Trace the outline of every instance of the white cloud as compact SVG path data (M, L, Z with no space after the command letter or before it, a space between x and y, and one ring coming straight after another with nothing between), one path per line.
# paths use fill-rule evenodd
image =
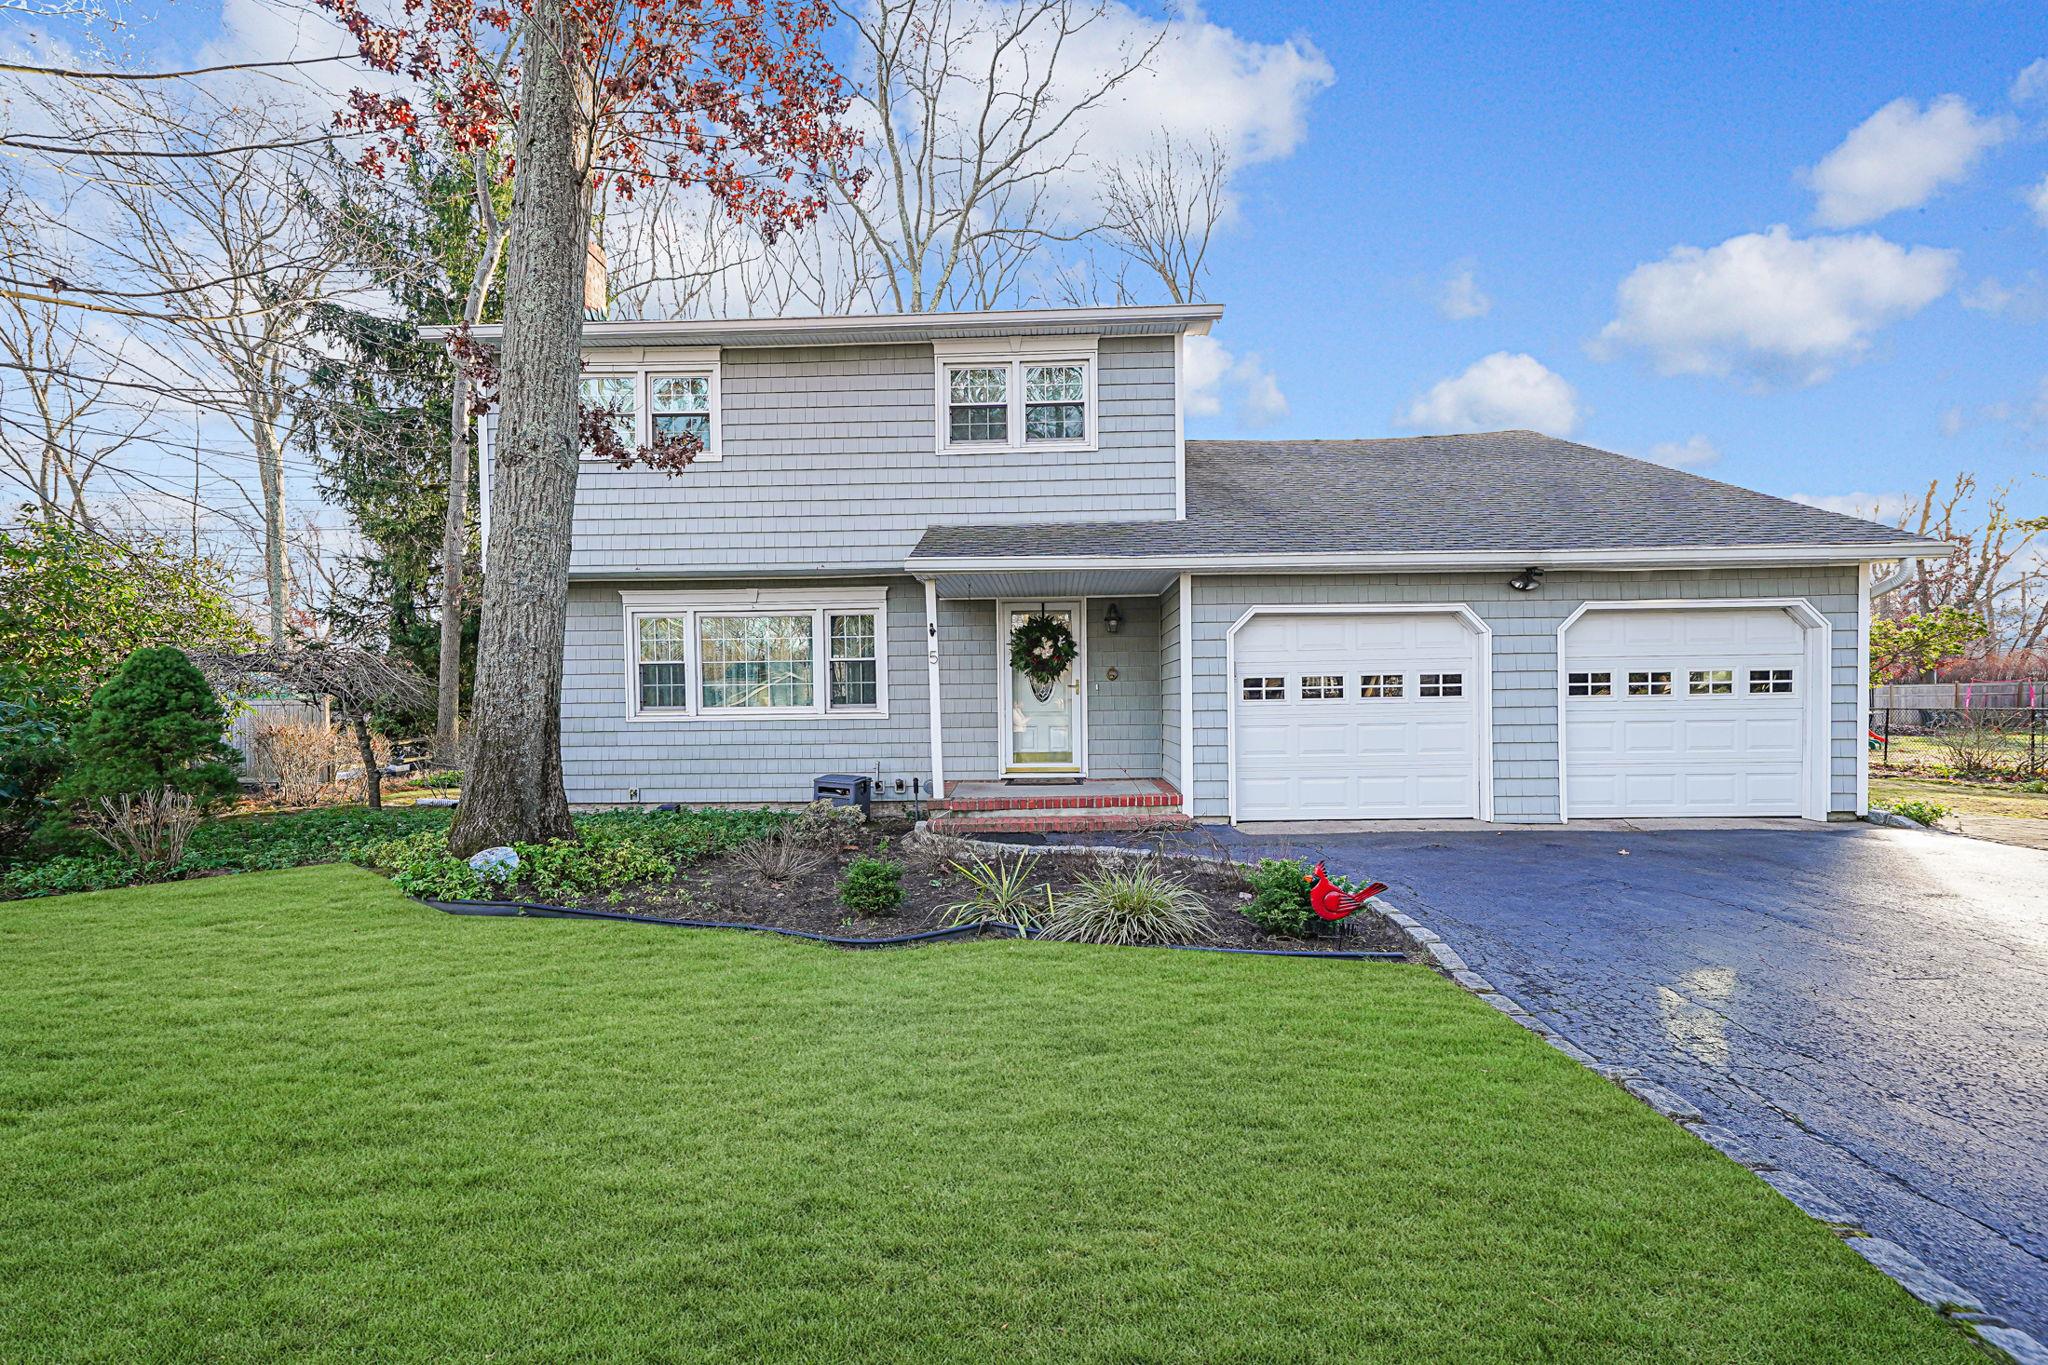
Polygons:
M2010 285L1995 277L1984 277L1958 299L1965 308L2008 317L2016 321L2030 323L2048 319L2048 279L2039 270L2029 270Z
M2038 222L2044 227L2048 227L2048 176L2044 176L2039 183L2030 187L2023 192L2023 196L2031 208Z
M1866 492L1820 495L1798 493L1790 496L1792 501L1825 510L1879 522L1894 522L1903 515L1908 505L1908 493L1899 492Z
M2010 90L2010 98L2015 105L2048 98L2048 57L2043 57L2032 62L2018 74Z
M1210 335L1186 337L1182 374L1184 400L1189 417L1222 418L1229 409L1238 425L1253 428L1268 426L1288 416L1292 409L1276 378L1256 354L1235 355Z
M1437 299L1437 307L1444 317L1454 320L1465 320L1486 315L1492 309L1492 299L1477 286L1474 267L1462 266L1448 274Z
M1910 98L1896 99L1873 114L1803 177L1817 195L1814 219L1823 226L1839 228L1863 225L1896 211L1920 206L1943 187L1963 181L1983 153L2012 134L2015 122L2006 116L1978 116L1960 96L1944 95L1923 108Z
M1696 470L1710 467L1721 460L1721 451L1704 435L1695 435L1683 442L1663 442L1651 446L1646 458L1652 462L1678 469Z
M1626 347L1644 350L1663 374L1745 375L1762 384L1821 382L1838 364L1855 361L1870 349L1872 335L1887 324L1914 315L1948 291L1957 275L1957 253L1932 247L1901 247L1873 234L1797 239L1781 224L1765 232L1740 235L1711 248L1678 246L1662 260L1638 266L1617 288L1617 317L1606 325L1590 349L1603 359Z
M1583 413L1573 386L1530 355L1500 352L1481 358L1457 376L1440 381L1418 397L1395 420L1405 428L1435 433L1527 428L1558 436L1570 435L1579 426Z

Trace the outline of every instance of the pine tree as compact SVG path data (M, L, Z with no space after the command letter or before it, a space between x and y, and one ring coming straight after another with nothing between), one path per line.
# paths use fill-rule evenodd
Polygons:
M68 804L90 804L102 798L172 789L185 793L203 807L231 798L237 789L232 764L241 757L223 739L227 718L219 699L196 666L179 649L166 646L136 650L94 694L88 716L72 735L73 767L55 791L56 798Z

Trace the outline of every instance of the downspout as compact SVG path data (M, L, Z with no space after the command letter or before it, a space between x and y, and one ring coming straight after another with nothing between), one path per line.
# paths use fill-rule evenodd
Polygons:
M1872 600L1885 596L1903 586L1911 579L1920 561L1916 555L1900 559L1894 570L1884 578L1873 583L1869 589L1869 595Z

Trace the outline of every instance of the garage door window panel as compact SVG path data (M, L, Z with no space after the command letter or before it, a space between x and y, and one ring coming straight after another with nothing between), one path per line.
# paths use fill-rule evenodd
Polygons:
M1628 695L1634 697L1667 697L1672 695L1672 673L1667 670L1630 671L1628 678Z
M1463 696L1463 675L1459 673L1422 673L1418 681L1418 696L1427 699L1444 699L1459 698Z
M1404 674L1367 674L1360 677L1360 697L1367 699L1398 699L1404 696Z
M1794 689L1794 671L1790 669L1751 669L1748 674L1748 692L1753 695L1790 695Z
M1613 695L1612 672L1575 672L1568 675L1568 695L1576 697L1609 697Z
M1344 679L1342 675L1320 674L1307 674L1301 678L1301 699L1306 701L1313 700L1342 700L1345 695Z
M1688 677L1688 692L1694 696L1731 696L1734 692L1734 669L1710 669L1706 670L1690 670Z
M1286 700L1285 678L1276 676L1245 677L1242 686L1243 699L1247 701L1271 701Z

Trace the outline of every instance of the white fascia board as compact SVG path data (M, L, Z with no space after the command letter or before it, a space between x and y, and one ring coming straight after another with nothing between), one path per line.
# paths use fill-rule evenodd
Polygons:
M1003 336L1020 329L1058 328L1079 333L1141 326L1163 332L1185 330L1204 334L1224 313L1221 304L1202 304L978 311L974 312L857 315L781 318L585 321L581 332L586 345L657 345L700 338L709 344L770 345L787 336L815 337L843 333L864 343L874 332L899 332L905 341L967 335ZM484 324L471 328L472 334L485 341L501 338L503 324ZM440 340L451 329L427 326L419 331L424 339Z
M1919 542L1908 544L1843 546L1809 545L1521 551L1401 552L1342 552L1319 554L1171 554L1123 556L910 556L904 569L920 574L1135 568L1151 567L1200 572L1255 572L1354 569L1401 571L1539 567L1548 569L1830 565L1865 564L1893 559L1905 554L1931 555L1929 547Z

